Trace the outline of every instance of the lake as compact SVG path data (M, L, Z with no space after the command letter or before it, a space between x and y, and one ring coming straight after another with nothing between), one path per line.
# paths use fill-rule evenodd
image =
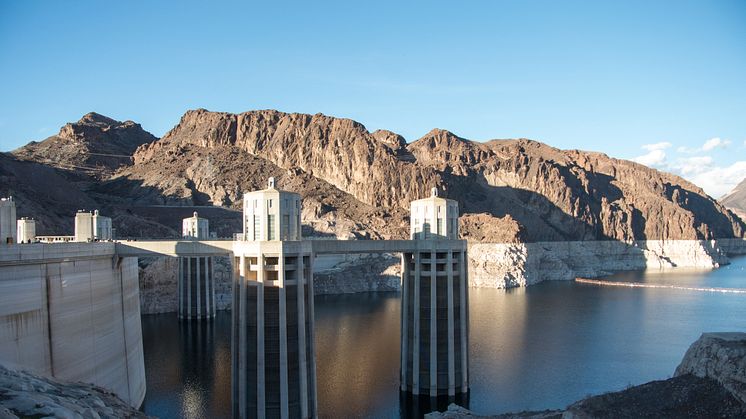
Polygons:
M560 408L589 395L624 389L628 386L670 377L690 344L706 331L746 331L746 294L711 292L664 288L636 288L560 282L547 282L526 288L506 290L470 289L470 394L467 407L482 414ZM315 297L315 313L318 405L320 417L360 417L393 418L416 416L417 410L399 396L399 293L365 293ZM179 322L175 314L142 316L147 390L143 412L164 418L189 417L230 418L230 312L219 312L213 323ZM707 288L746 288L746 258L733 258L732 264L716 270L677 270L665 272L625 272L604 279L608 281Z

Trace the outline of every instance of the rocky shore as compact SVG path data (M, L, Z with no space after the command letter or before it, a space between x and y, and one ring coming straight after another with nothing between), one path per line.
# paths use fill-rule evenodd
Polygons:
M676 370L673 378L651 382L620 391L590 397L574 403L562 410L511 413L496 415L481 415L459 406L452 404L446 412L435 412L424 416L428 419L525 418L539 419L633 418L703 418L708 417L737 418L746 416L746 333L705 333L690 347Z
M43 377L24 371L20 371L0 365L0 419L35 418L84 418L88 419L111 418L147 418L150 417L134 409L115 395L101 388L89 384L64 382L55 379Z
M612 241L581 241L514 243L470 243L468 249L470 286L480 288L509 288L530 286L541 282L558 280L571 281L577 277L594 278L605 276L614 272L635 270L685 268L712 269L728 263L728 256L746 254L746 239L723 239L716 241L692 240L655 240L628 242ZM381 291L398 291L400 287L400 257L394 254L370 255L325 256L316 260L314 268L315 295ZM140 280L141 312L147 314L173 312L177 311L177 266L175 258L141 259ZM216 301L218 311L231 308L231 270L229 258L215 257Z

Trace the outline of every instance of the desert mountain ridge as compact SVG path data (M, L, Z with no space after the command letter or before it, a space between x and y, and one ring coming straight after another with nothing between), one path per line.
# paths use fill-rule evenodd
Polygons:
M729 193L719 199L720 203L738 215L742 220L746 220L746 179L744 179Z
M395 132L380 130L371 133L357 121L318 114L313 115L264 110L236 114L199 109L187 111L176 126L158 140L132 121L119 122L91 113L76 123L66 125L57 136L22 147L5 157L14 164L40 164L52 168L90 200L86 205L97 205L112 214L120 235L137 235L138 230L178 236L178 224L173 221L191 206L213 205L224 209L212 224L224 235L240 231L240 205L243 192L264 187L268 176L275 176L282 188L299 192L304 198L304 234L359 238L402 238L407 236L409 201L429 195L430 188L437 185L445 196L460 201L462 236L470 240L501 242L579 240L706 239L744 236L744 223L696 186L681 178L628 161L611 158L602 153L559 149L527 139L474 142L437 128L409 144ZM132 157L101 165L93 172L76 169L79 163L90 168L100 153ZM53 148L57 143L78 145ZM11 164L0 159L0 169ZM156 210L171 216L155 215ZM107 144L107 149L92 145Z

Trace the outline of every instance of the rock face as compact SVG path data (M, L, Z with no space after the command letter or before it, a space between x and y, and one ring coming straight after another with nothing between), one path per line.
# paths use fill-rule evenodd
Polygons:
M493 418L497 419L522 418L546 419L635 418L739 418L746 417L746 333L704 333L687 351L673 378L651 382L620 391L589 397L574 403L563 410L538 412L524 412L485 416L479 415L456 405L449 406L447 412L436 412L425 415L427 419Z
M642 270L647 268L660 269L679 267L698 268L715 268L727 262L727 257L715 241L681 240L669 241L649 240L626 243L615 241L577 241L521 243L470 243L468 248L470 285L474 287L501 288L522 287L548 280L573 280L577 277L593 278L608 275L617 271ZM740 254L745 250L734 245L729 247L732 254Z
M154 187L159 185L157 179L138 169L140 165L159 158L166 150L193 147L240 150L284 170L298 171L322 180L358 201L387 211L396 208L407 210L410 200L428 195L429 187L440 186L445 196L459 200L463 214L484 214L478 225L490 224L498 227L492 230L524 232L523 241L591 240L611 239L620 240L697 239L743 237L744 225L699 188L680 178L627 161L614 159L598 153L560 150L529 140L496 140L478 143L462 139L447 131L435 130L407 146L394 133L379 131L372 134L355 121L321 115L289 114L269 110L232 114L196 110L185 113L178 125L157 142L141 147L135 155L135 164L129 176L152 179ZM467 238L494 241L483 232L466 228L464 232ZM191 181L196 185L204 182L204 177L199 176Z
M69 123L60 129L59 133L40 142L32 142L14 151L13 155L22 160L29 160L64 169L89 173L108 172L121 166L131 164L131 156L138 146L158 139L143 129L140 125L131 121L120 122L93 112L84 115L78 122Z
M0 365L0 418L6 419L17 418L37 418L45 417L68 418L147 418L150 417L132 408L116 396L103 389L88 384L64 382L49 378L39 376L26 372L13 370Z
M700 377L706 377L717 381L736 398L746 404L746 333L704 333L697 341L693 343L686 353L681 363L676 369L675 376L690 374Z

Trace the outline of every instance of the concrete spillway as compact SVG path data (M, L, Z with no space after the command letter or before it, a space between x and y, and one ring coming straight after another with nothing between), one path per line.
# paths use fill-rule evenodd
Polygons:
M145 376L140 315L137 259L116 257L114 243L66 243L62 244L37 244L0 246L0 361L46 375L66 380L92 383L111 391L134 407L139 407L145 395Z

